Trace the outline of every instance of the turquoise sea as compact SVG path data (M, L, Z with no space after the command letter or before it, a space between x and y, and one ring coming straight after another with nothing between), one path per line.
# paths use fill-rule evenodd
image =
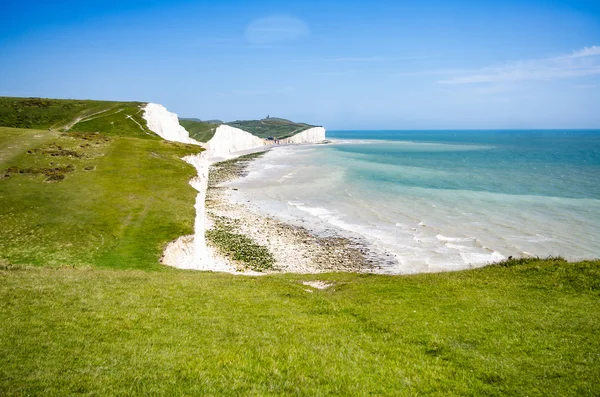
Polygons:
M327 131L332 144L278 147L251 164L248 176L233 183L239 189L238 198L252 203L259 210L323 233L334 233L359 238L390 259L384 271L392 273L407 273L452 270L481 266L508 257L561 255L571 259L600 257L600 130L512 130L508 131Z

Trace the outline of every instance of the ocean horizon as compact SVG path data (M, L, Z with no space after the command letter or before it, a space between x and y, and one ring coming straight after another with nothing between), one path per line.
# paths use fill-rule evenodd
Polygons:
M238 188L235 195L239 200L250 201L258 210L292 223L299 224L318 233L333 233L363 239L373 250L387 257L384 272L401 274L465 269L503 260L509 257L561 256L574 260L600 257L600 158L600 130L413 130L343 131L327 131L327 137L334 142L327 145L290 146L275 148L249 166L247 176L229 184Z

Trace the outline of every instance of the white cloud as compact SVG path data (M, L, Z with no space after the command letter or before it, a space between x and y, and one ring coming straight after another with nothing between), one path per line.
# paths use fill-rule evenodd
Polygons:
M291 16L275 15L258 19L251 22L246 28L245 34L247 41L254 45L269 45L296 40L309 35L310 31L308 25L300 19Z
M575 51L571 54L551 58L523 61L511 62L504 65L487 67L477 70L473 70L466 73L462 73L448 79L437 81L441 84L466 84L489 83L512 82L538 80L550 80L595 75L600 75L600 47L596 46L592 46Z
M575 50L571 56L571 57L575 58L579 57L583 57L594 56L600 55L600 46L592 46L590 47L584 47L583 49L576 51Z

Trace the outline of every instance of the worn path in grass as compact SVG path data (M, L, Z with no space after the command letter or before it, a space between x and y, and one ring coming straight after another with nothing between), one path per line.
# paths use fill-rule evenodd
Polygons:
M249 277L173 270L162 272L35 268L28 270L0 270L0 395L215 395L433 395L596 396L600 394L600 310L600 262L532 261L508 267L495 266L464 272L397 277L352 274L300 275L280 275ZM302 281L319 279L334 285L322 291L303 285Z
M0 126L7 127L52 130L61 131L66 130L82 132L101 132L108 135L127 136L133 136L160 139L148 129L142 117L144 102L127 102L33 98L0 97Z

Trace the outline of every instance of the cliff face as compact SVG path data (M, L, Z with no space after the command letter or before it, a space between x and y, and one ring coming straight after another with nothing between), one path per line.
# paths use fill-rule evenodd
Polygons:
M275 145L277 142L262 139L240 129L226 125L220 125L217 129L213 138L204 145L207 150L208 158L219 157L226 157L231 153L246 150L259 148L265 146ZM292 144L315 143L321 142L326 140L324 127L314 127L301 132L291 137L283 139L277 141L278 144Z
M325 133L325 129L322 127L314 127L303 131L288 138L278 141L282 144L291 144L312 143L316 143L321 142L326 140Z
M163 254L162 263L170 266L185 269L228 271L216 265L208 257L205 239L205 201L208 178L208 159L209 155L206 150L195 155L186 156L182 159L195 167L198 175L190 180L190 185L198 191L195 204L196 214L194 225L194 235L183 236L168 244ZM143 118L146 120L148 128L164 139L170 141L180 142L190 144L201 145L199 142L189 137L188 131L179 124L179 120L177 115L168 111L160 104L148 103L144 108Z
M161 137L166 140L199 145L201 143L191 138L190 138L187 130L179 124L179 120L177 114L170 112L162 105L153 103L148 103L144 108L143 118L146 120L148 128Z
M178 116L174 113L170 112L162 105L149 102L144 108L143 117L146 121L149 129L164 139L184 143L200 145L206 148L206 158L226 157L231 153L258 148L275 144L275 141L269 141L258 137L244 130L226 125L220 125L211 139L206 143L201 143L189 137L189 132L179 124ZM278 140L278 144L290 144L317 143L325 140L325 129L321 127L313 127L288 138Z
M144 107L143 117L146 121L149 129L166 140L204 146L205 151L195 155L187 156L183 159L194 167L198 174L189 182L198 192L195 205L196 215L193 235L183 236L168 244L163 253L162 263L174 267L185 269L205 270L235 272L228 264L216 259L207 247L205 240L206 221L205 202L208 179L209 158L222 157L227 157L232 153L276 144L276 141L268 141L237 128L226 125L222 125L218 127L212 139L203 144L189 137L188 131L179 124L178 116L159 104L149 103ZM280 144L290 144L317 143L325 140L325 129L321 127L314 127L297 134L289 138L277 141Z
M267 145L266 141L247 132L237 128L226 125L220 125L217 129L214 136L204 145L207 151L209 157L226 157L229 153L262 147Z
M196 215L194 225L194 235L183 236L168 245L164 251L161 262L166 265L182 269L224 271L233 271L229 267L214 260L208 252L205 239L206 219L205 203L209 168L208 155L206 151L197 154L184 157L183 160L192 165L197 171L197 176L190 180L190 185L198 191L195 204Z

